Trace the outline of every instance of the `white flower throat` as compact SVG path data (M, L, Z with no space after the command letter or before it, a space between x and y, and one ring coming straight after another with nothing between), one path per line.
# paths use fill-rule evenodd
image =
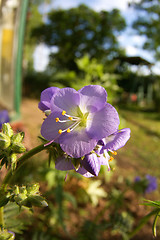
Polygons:
M77 115L79 116L72 116L66 113L67 112L63 110L62 112L62 116L65 116L67 119L62 120L57 117L56 119L55 117L55 121L64 124L62 123L67 123L67 122L71 124L69 127L63 130L61 129L58 130L58 133L61 134L65 132L69 133L75 129L75 128L79 126L80 127L86 127L87 118L89 113L87 113L83 114L79 108L78 106L77 111Z

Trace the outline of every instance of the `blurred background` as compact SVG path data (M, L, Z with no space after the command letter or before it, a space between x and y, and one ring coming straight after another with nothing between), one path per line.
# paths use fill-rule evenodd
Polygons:
M37 155L26 164L23 172L19 173L14 182L20 184L30 182L40 182L41 192L47 199L49 206L43 209L34 208L33 214L24 209L17 219L14 215L19 210L14 204L10 204L5 207L6 220L9 215L10 221L5 223L8 229L17 233L15 239L52 240L96 240L129 239L140 240L144 239L148 240L152 239L152 219L138 232L132 238L130 233L135 229L139 222L148 212L148 207L141 205L144 198L158 200L160 196L158 189L160 172L160 67L160 0L113 1L105 0L94 1L88 0L0 0L0 124L9 120L15 131L25 131L25 145L28 150L41 143L38 138L44 115L38 108L41 91L50 86L62 87L71 87L77 90L86 85L95 84L103 86L108 94L108 101L118 110L121 122L120 128L127 127L131 128L131 138L124 148L118 151L118 154L111 163L112 172L108 172L106 167L102 166L99 177L88 179L69 171L68 179L64 181L66 173L55 170L53 161L48 167L48 155L45 153ZM2 180L5 173L3 168L0 174ZM6 116L6 109L10 117Z

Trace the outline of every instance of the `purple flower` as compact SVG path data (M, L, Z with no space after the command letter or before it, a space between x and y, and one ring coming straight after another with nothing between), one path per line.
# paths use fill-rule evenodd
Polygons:
M145 191L145 193L150 193L155 190L157 189L157 181L156 177L150 175L146 175L146 179L148 180L148 183L147 187Z
M118 130L109 136L104 139L101 140L101 145L103 146L101 150L102 153L105 149L108 151L115 151L124 146L129 139L130 137L130 130L129 128L126 128Z
M157 189L157 181L156 177L150 175L146 175L146 176L142 178L138 176L136 177L135 177L134 181L134 185L133 185L135 190L139 192L146 193L150 193L155 190Z
M104 88L100 86L96 85L90 85L85 87L78 91L71 88L66 88L60 89L56 88L52 89L49 88L42 92L41 98L41 102L39 104L39 108L44 111L49 110L52 112L49 115L44 121L42 125L41 132L42 136L49 141L59 143L63 151L68 155L74 158L79 158L90 153L94 149L97 144L98 140L105 138L117 131L119 124L119 117L117 112L115 108L111 105L106 102L107 98L107 94ZM46 96L48 92L51 95L47 98Z
M2 128L2 124L6 123L10 121L9 117L8 112L7 110L4 110L0 111L0 130Z
M66 157L64 156L60 158L58 158L55 164L56 169L61 170L70 170L74 169L83 176L88 177L98 176L101 166L101 165L105 165L109 168L107 169L110 170L109 161L114 157L110 156L111 153L115 154L115 152L114 151L124 146L127 141L128 141L130 132L129 129L121 129L115 133L105 139L98 141L98 145L96 146L95 150L88 154L86 154L83 160L81 158L77 159L73 159L66 155ZM110 145L110 148L106 147ZM123 134L119 133L123 132ZM110 138L110 143L109 141Z
M39 109L46 113L49 113L46 111L50 111L50 106L51 100L53 96L59 89L60 88L55 87L51 87L49 88L48 88L43 91L42 90L40 101L38 105Z

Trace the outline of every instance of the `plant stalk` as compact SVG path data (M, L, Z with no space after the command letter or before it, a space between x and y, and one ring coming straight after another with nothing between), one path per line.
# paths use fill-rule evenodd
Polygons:
M3 207L1 207L0 210L0 225L1 231L3 231L4 225L4 218Z

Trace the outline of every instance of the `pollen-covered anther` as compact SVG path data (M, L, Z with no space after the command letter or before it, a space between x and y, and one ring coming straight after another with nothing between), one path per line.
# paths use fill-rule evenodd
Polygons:
M115 151L112 152L113 155L117 155L117 152Z
M65 115L66 113L66 111L62 111L62 115Z
M72 121L74 119L72 117L68 117L68 119Z
M59 122L59 118L57 118L59 117L55 118L56 122Z
M113 161L115 159L111 156L109 160L109 162Z
M63 134L61 133L63 132L60 128L58 132L59 134Z
M68 127L67 132L67 133L71 133L69 132L71 131Z

